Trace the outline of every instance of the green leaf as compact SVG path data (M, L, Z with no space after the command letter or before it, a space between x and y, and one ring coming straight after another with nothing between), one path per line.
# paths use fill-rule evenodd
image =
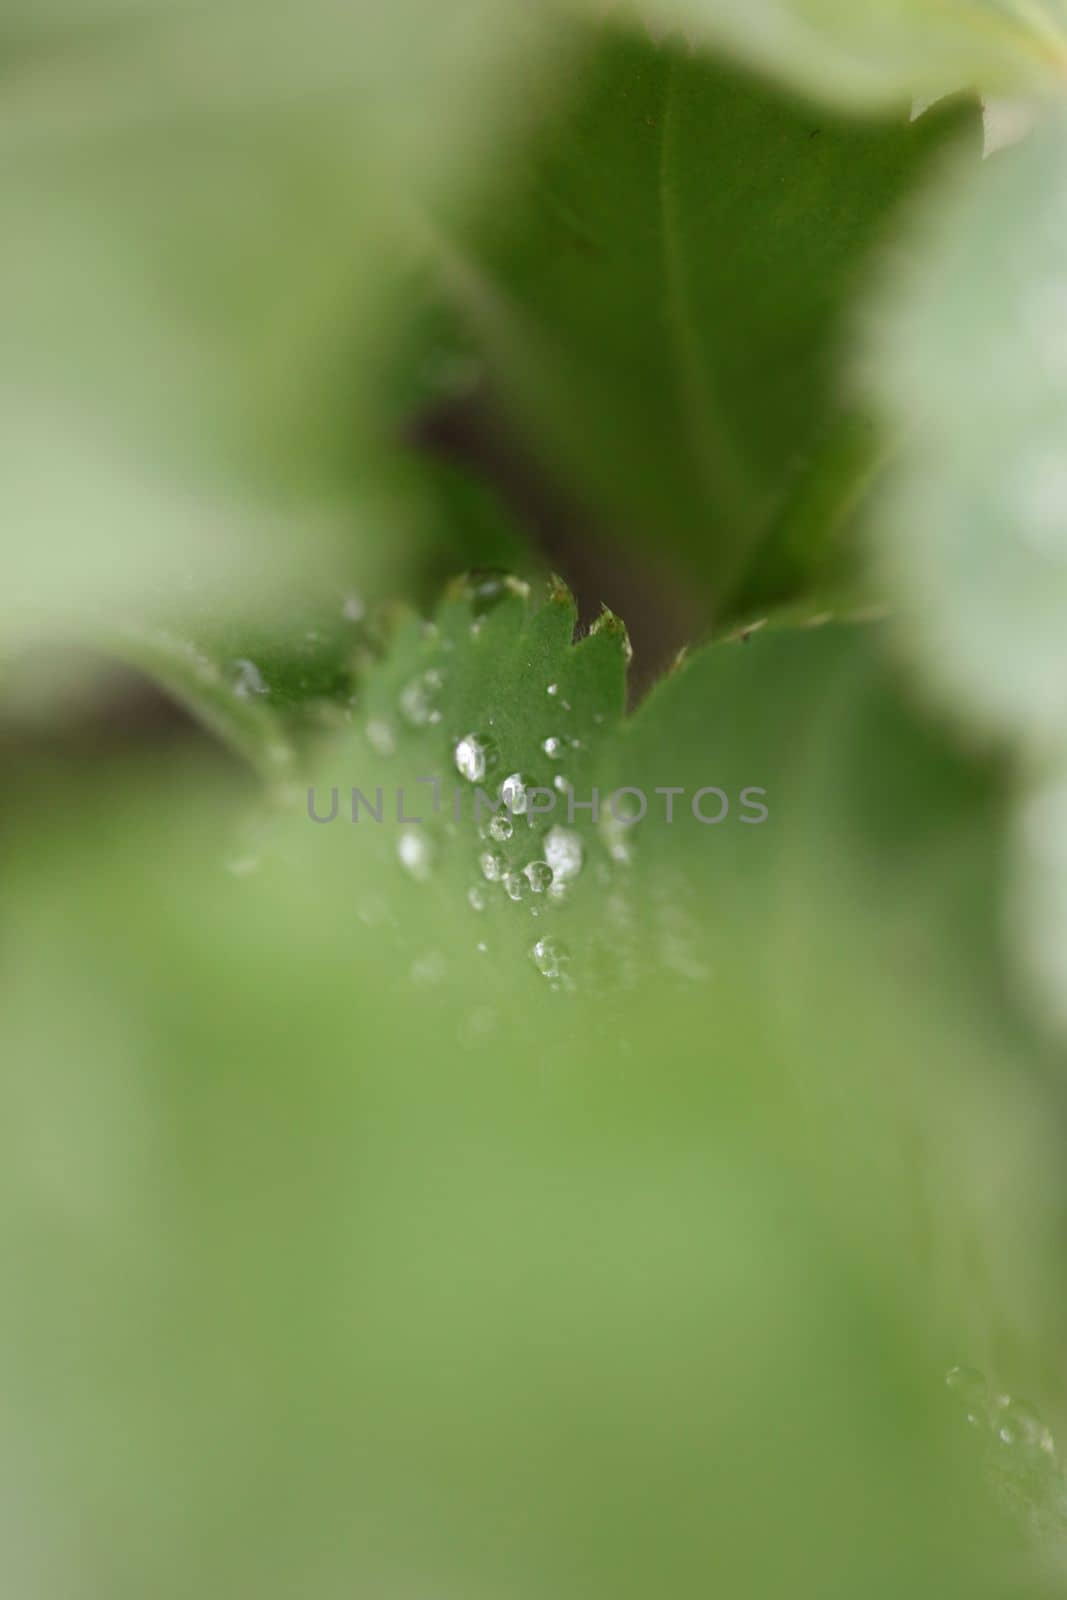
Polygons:
M628 862L583 812L573 819L585 856L561 899L543 891L516 902L477 868L488 842L447 810L429 819L427 853L398 848L411 823L290 820L251 874L229 877L217 864L230 801L190 784L168 802L141 778L78 786L75 828L22 777L21 827L0 834L6 894L21 920L2 986L1 1240L21 1287L0 1339L12 1456L31 1463L34 1518L3 1558L14 1588L108 1596L187 1593L191 1585L267 1596L367 1589L645 1595L666 1576L673 1591L697 1590L711 1569L739 1595L993 1596L1012 1553L978 1491L975 1450L934 1399L945 1366L995 1349L1010 1381L1036 1385L1061 1331L1042 1303L1054 1246L1034 1224L1052 1168L1031 1052L999 990L994 939L996 788L901 705L871 629L770 630L693 655L629 721L622 717L626 635L613 618L572 646L573 607L557 585L538 607L512 582L482 580L449 596L433 626L400 619L390 655L367 681L361 721L320 764L325 782L394 790L455 766L455 746L473 732L497 742L496 774L600 783L766 785L767 824L645 821L629 837ZM570 944L558 988L526 955L535 936ZM545 835L517 826L502 848L516 866ZM477 879L493 898L477 911L465 892Z
M643 14L660 24L686 27L689 38L732 50L741 58L804 91L853 108L905 103L913 97L927 101L962 89L998 94L1027 94L1060 89L1067 71L1067 13L1062 0L873 0L847 0L639 0Z
M1013 944L1019 964L1058 1021L1063 1022L1062 977L1067 939L1067 899L1058 865L1063 820L1055 802L1067 739L1067 371L1063 330L1067 253L1061 206L1067 180L1067 123L1060 112L1050 114L1024 143L997 156L969 178L951 171L916 224L907 261L884 298L868 358L869 379L904 447L874 522L874 546L883 585L899 605L901 642L924 687L984 740L1000 742L1019 753L1024 785L1033 790L1020 815Z
M662 1017L665 992L674 1008L666 1037L714 1041L729 1064L724 1093L745 1056L776 1062L795 1137L843 1180L855 1209L869 1161L904 1198L899 1139L922 1102L934 1120L976 1117L963 1212L980 1211L1004 1307L1033 1292L1012 1281L1027 1255L987 1207L986 1181L1001 1162L997 1126L984 1124L973 1082L1003 1084L996 1104L1025 1145L1036 1084L1032 1049L1005 989L1000 933L1004 819L1000 776L962 760L902 702L871 626L767 629L693 654L624 720L625 632L611 615L572 648L573 606L558 585L538 608L498 580L452 596L429 628L413 616L400 625L387 659L364 682L359 731L322 756L314 792L317 816L328 815L336 788L339 821L317 828L300 819L302 874L314 882L351 857L355 914L376 923L397 1005L422 959L461 993L478 989L481 964L499 974L525 965L580 1028L606 1004ZM494 800L515 774L537 798L502 839L473 815L475 786L464 779L472 747L485 752L484 786ZM609 796L625 787L642 791L648 816L631 829L613 819ZM930 1001L899 1017L896 997L911 987ZM853 1210L858 1239L882 1226L876 1214ZM552 886L536 888L543 861L558 868ZM942 1192L931 1214L951 1215L957 1202ZM826 1119L840 1134L829 1152L823 1147ZM360 791L357 826L350 823L353 786ZM868 1195L875 1213L887 1197L880 1186ZM588 806L598 790L599 820Z
M353 591L346 596L307 592L291 598L284 618L266 611L253 619L236 616L224 627L201 618L199 628L186 627L181 633L156 625L113 622L87 637L103 655L119 659L151 679L272 785L293 779L301 753L328 729L334 729L348 718L358 666L374 655L374 628L361 595Z
M487 357L494 391L589 511L592 524L665 553L724 615L783 600L814 579L832 582L851 566L847 529L883 444L849 398L842 367L855 304L902 199L923 184L935 159L958 139L980 135L976 108L947 104L919 120L858 123L797 105L735 70L604 24L584 35L560 111L538 116L517 174L490 189L474 221L455 220L437 241L443 284Z
M509 63L540 57L550 18L530 19L527 8L468 0L443 23L439 6L408 0L383 12L318 0L300 9L230 0L213 7L162 1L143 7L94 7L95 28L54 7L35 24L19 6L5 14L25 46L13 49L0 121L0 196L7 244L0 262L0 337L6 350L0 409L6 448L0 510L5 535L1 634L16 638L67 627L105 610L176 624L175 595L216 600L237 590L283 592L313 559L321 571L361 569L361 582L411 557L390 496L390 457L375 414L376 354L407 259L410 219L427 195L463 182L486 131L506 124ZM394 523L394 552L384 556L381 520Z
M912 241L908 265L885 304L868 368L895 427L907 437L892 493L878 510L878 552L885 575L908 609L911 639L927 680L987 734L1022 739L1033 747L1054 746L1067 738L1067 636L1062 625L1067 598L1067 365L1061 355L1067 240L1061 225L1061 200L1067 178L1067 124L1056 115L1016 149L1002 153L969 178L954 172L932 198Z

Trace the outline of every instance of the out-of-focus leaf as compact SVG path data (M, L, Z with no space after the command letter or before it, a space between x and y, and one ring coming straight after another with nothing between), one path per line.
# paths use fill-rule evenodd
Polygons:
M173 594L169 602L178 620L174 626L113 616L76 630L104 658L120 659L151 679L271 782L293 778L300 756L321 737L350 719L356 684L362 672L377 659L390 609L374 595L338 581L342 560L337 573L316 583L305 574L293 582L284 598L242 590L230 594L229 605L204 606L188 587ZM426 587L435 581L430 552L460 554L491 567L518 562L527 552L493 496L459 470L422 464L422 488L433 487L416 514L426 522Z
M520 167L489 191L473 224L457 221L437 239L443 284L485 353L497 393L604 528L655 547L703 584L721 612L782 600L818 576L827 581L848 567L847 525L882 445L870 422L849 404L842 383L842 355L857 297L900 201L923 183L936 157L957 139L980 136L978 111L966 105L941 106L921 119L858 123L796 104L735 70L606 24L584 35L562 110L537 121Z
M0 112L0 203L5 243L0 269L0 335L6 352L0 398L5 457L0 506L4 530L3 632L23 635L107 607L174 619L174 592L224 593L278 583L316 560L325 570L354 541L363 545L365 573L403 556L403 525L382 534L389 497L377 483L375 423L365 389L405 253L402 240L424 197L463 180L484 139L506 121L508 62L536 57L549 13L471 0L449 10L412 0L382 10L318 0L299 9L234 1L209 8L173 0L96 30L41 28L39 48L13 54Z
M1062 0L660 0L658 0L639 0L640 9L653 22L684 27L691 39L724 47L802 90L854 108L929 99L960 90L1012 93L1046 92L1061 86L1067 73L1067 13Z
M906 442L892 492L880 503L878 553L885 576L908 607L913 642L926 679L987 734L1021 738L1033 746L1054 746L1067 737L1067 424L1067 235L1062 202L1067 189L1067 124L1057 115L1014 150L1003 152L970 177L954 171L931 199L904 272L884 307L869 371Z
M1052 863L1062 849L1062 816L1052 800L1067 738L1067 341L1067 234L1062 203L1067 190L1067 124L1060 113L1050 115L1023 144L994 158L969 179L953 171L933 197L912 241L910 257L883 306L869 361L869 376L905 446L875 520L875 548L884 583L900 604L905 645L925 685L984 737L1015 747L1038 787L1021 826L1021 887L1012 940L1040 977L1056 1014L1062 1015L1063 950L1067 947L1067 897Z
M965 1117L972 1073L988 1088L1016 1055L1028 1058L1000 972L1001 861L1005 853L998 779L943 751L940 739L901 704L871 627L768 630L696 653L669 676L631 719L622 721L625 633L610 615L572 650L573 609L562 589L527 617L527 601L484 583L473 594L493 593L499 604L472 622L468 596L450 599L430 629L413 617L400 629L389 656L364 684L360 738L326 756L316 789L318 812L326 815L336 785L340 818L349 815L353 784L373 802L381 786L387 820L355 827L351 849L380 861L368 884L411 844L410 874L426 894L452 896L452 916L463 921L468 892L480 907L472 933L538 967L541 941L565 949L554 980L602 995L655 979L675 988L685 1033L702 1038L714 1022L734 1065L750 1038L780 1061L819 1059L833 1111L800 1072L796 1111L823 1163L826 1118L843 1130L858 1116L854 1144L843 1131L834 1156L867 1163L884 1127L889 1168L901 1154L899 1122L871 1112L884 1094L910 1119L915 1096L933 1096L935 1119ZM543 796L503 840L473 825L473 791L457 772L474 746L484 746L488 791L515 774ZM399 943L395 970L406 975L427 930L413 903L385 919ZM607 796L632 785L648 799L648 817L631 830L614 819ZM999 1193L999 1154L982 1143L968 1192L982 1211L984 1190ZM965 1034L967 1069L932 1077L923 1063L953 1059ZM333 858L346 827L311 829L317 851ZM529 876L545 858L560 868L553 888L539 895ZM396 786L407 785L405 806L429 826L407 830L396 821ZM895 1015L911 984L928 997L890 1027L875 1020ZM991 1244L999 1235L996 1203L975 1232ZM696 820L692 797L706 787L700 810L712 819L728 803L721 825ZM1008 1084L1025 1121L1020 1075L1008 1065ZM441 811L428 814L432 790L423 780L438 775ZM1013 1273L1010 1229L996 1270ZM1004 1283L999 1299L1005 1312L1020 1297ZM594 824L588 805L598 789L600 817ZM930 1216L952 1212L944 1195ZM917 1064L913 1084L900 1059ZM658 790L683 788L673 801Z
M1 1331L6 1459L27 1510L3 1555L11 1587L57 1600L212 1592L543 1594L697 1592L710 1573L741 1597L1000 1594L1008 1549L977 1494L975 1450L935 1399L943 1367L964 1355L1043 1392L1044 1266L1055 1246L1037 1222L1048 1163L1026 1047L999 992L991 937L995 800L983 776L947 754L897 701L869 631L768 632L696 655L629 721L622 721L624 633L612 619L572 650L573 610L561 590L532 610L509 583L481 584L448 600L433 627L402 621L354 728L322 762L319 786L387 793L386 821L290 822L251 873L231 878L217 865L226 808L140 795L132 773L77 795L76 823L5 794L5 916L17 915L3 990L2 1251L20 1291ZM624 840L577 812L565 893L511 893L478 867L490 847L518 869L567 818L486 841L448 805L434 815L427 775L455 773L455 746L477 733L494 782L512 774L590 784L765 786L769 821L702 826L680 802L674 825L658 809ZM527 954L541 939L555 940L558 978Z

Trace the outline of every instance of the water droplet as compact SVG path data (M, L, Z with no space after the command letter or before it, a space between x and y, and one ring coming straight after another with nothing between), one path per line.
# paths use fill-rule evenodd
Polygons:
M1017 1446L1025 1452L1053 1456L1056 1451L1051 1433L1035 1410L1024 1401L1013 1399L1009 1396L1001 1396L998 1401L998 1413L995 1425L996 1436L1001 1443L1010 1447Z
M422 830L410 829L402 832L397 839L397 855L403 866L418 882L426 881L431 875L434 859L434 850L430 837Z
M366 614L365 604L362 597L357 593L353 592L345 599L342 609L343 619L354 624L362 622Z
M421 680L416 680L405 687L400 696L399 707L401 714L407 722L413 726L420 727L428 723L430 709Z
M396 740L392 727L388 723L381 720L371 720L366 726L365 733L368 742L376 753L384 757L392 756L396 750Z
M543 741L542 750L547 757L552 760L561 760L565 752L565 742L557 736L550 736Z
M552 884L554 875L553 870L547 861L539 860L528 863L524 869L525 875L533 892L537 894L544 893Z
M498 813L493 815L488 825L488 831L490 838L497 842L505 842L511 838L515 827L509 816Z
M945 1383L963 1407L969 1424L980 1427L988 1421L990 1402L987 1383L983 1374L977 1369L961 1366L953 1366L946 1375Z
M525 814L527 810L527 783L519 773L513 773L505 779L501 787L501 800L512 816Z
M556 980L562 977L570 959L569 951L563 943L552 937L547 937L537 941L530 951L531 958L540 973L549 980Z
M468 902L472 909L478 912L484 911L487 903L485 893L480 885L472 885L467 894Z
M633 825L620 818L608 807L600 815L599 824L602 837L612 859L622 865L629 865L633 860L632 837L634 829Z
M558 825L552 827L545 836L543 844L545 861L553 873L553 887L561 887L576 879L581 872L584 860L584 849L581 837L573 830Z
M429 669L407 685L401 693L399 703L401 715L412 727L421 727L440 721L440 713L436 706L436 701L443 683L443 676L438 669Z
M269 694L269 686L257 665L248 658L237 658L230 665L230 676L233 692L238 698L245 699Z
M482 853L479 859L479 863L483 876L487 881L496 882L502 880L506 867L505 857L498 851L487 851Z
M497 758L495 746L491 740L478 734L470 733L460 740L455 747L454 754L455 765L461 776L471 783L478 784L483 782L489 770L495 765Z
M467 580L467 591L473 613L478 618L485 616L507 598L527 598L529 594L529 584L509 573L488 572L471 574Z
M521 902L527 893L528 886L527 881L523 875L513 872L508 872L502 880L505 891L510 899L515 902Z

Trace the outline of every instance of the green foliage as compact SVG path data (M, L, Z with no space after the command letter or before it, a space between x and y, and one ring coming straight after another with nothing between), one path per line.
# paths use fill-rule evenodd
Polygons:
M1062 1097L1067 949L1065 177L1063 109L1034 99L1028 140L982 163L977 90L1053 96L1065 61L1058 4L651 0L606 18L583 4L201 5L179 0L0 3L0 289L3 555L0 840L0 1256L13 1291L0 1327L6 1592L44 1600L381 1595L637 1597L716 1590L748 1600L1044 1597L1063 1585L1065 1534ZM96 721L48 653L73 643L153 684L200 725L127 721L128 697ZM909 98L954 92L913 120Z
M15 638L73 625L94 609L173 622L249 589L259 609L325 564L381 586L399 581L421 515L394 483L367 392L394 287L410 259L411 218L431 193L464 182L473 128L457 108L469 106L479 134L506 123L502 65L540 48L542 30L524 7L470 0L450 19L426 0L368 9L318 0L300 9L235 0L214 8L160 1L144 8L97 7L99 26L83 41L13 7L12 82L0 114L5 246L0 266L0 335L6 352L0 414L6 446L0 515L22 535L12 541L0 610L0 627ZM400 556L371 553L380 523L394 527Z
M1067 721L1067 636L1061 623L1067 591L1063 441L1067 415L1067 367L1061 357L1067 275L1067 241L1061 205L1067 173L1067 130L1056 116L1024 143L932 195L922 220L923 246L884 312L869 368L908 444L881 513L880 553L894 589L925 601L927 610L914 634L925 674L988 735L1017 737L1040 749L1061 741Z
M1062 358L1067 252L1061 205L1067 168L1067 125L1057 110L1019 147L999 154L976 174L956 175L930 198L919 224L922 247L880 310L868 363L871 386L905 445L878 510L876 551L887 591L902 603L908 652L928 687L984 738L1016 749L1031 793L1020 810L1013 912L1013 958L1043 989L1043 1002L1064 1022L1066 897L1063 869L1062 765L1067 754L1067 485L1064 444L1067 433L1067 369Z
M479 621L463 596L445 602L434 634L408 621L366 687L365 714L397 731L391 757L355 728L320 753L320 772L340 784L410 784L451 760L456 732L491 728L500 762L548 778L542 742L556 729L589 742L564 762L574 781L765 781L772 815L765 828L640 825L626 864L583 822L584 864L559 903L547 891L518 903L477 871L484 839L439 817L425 874L398 860L398 823L312 826L302 810L273 826L251 875L219 871L225 796L183 817L172 796L108 783L78 794L78 836L53 811L27 821L3 868L22 926L5 993L4 1240L27 1285L0 1349L20 1395L12 1447L33 1452L35 1517L49 1528L48 1554L20 1548L18 1572L51 1574L50 1593L184 1593L196 1570L239 1592L285 1593L324 1558L351 1583L397 1589L426 1571L446 1590L499 1585L642 1594L664 1573L681 1585L713 1565L742 1593L771 1594L803 1568L810 1593L984 1592L1005 1530L981 1527L977 1476L934 1399L938 1371L987 1315L1013 1340L1042 1305L1040 1131L1020 1052L988 992L990 883L974 881L997 810L984 776L951 757L899 702L875 641L864 629L768 633L698 655L621 725L623 635L611 623L571 648L572 607L557 589L539 609L507 597ZM438 670L440 722L397 715L410 674ZM987 1300L961 1294L950 1263L978 1235ZM571 945L562 987L540 974L526 949L545 936ZM935 963L938 1014L900 1012L900 994ZM894 744L893 793L871 782L864 751ZM508 854L517 866L538 838L517 819ZM939 936L941 922L971 929L966 953ZM754 1537L752 1504L775 1524L773 1541ZM187 1529L214 1529L193 1567ZM94 1035L92 1086L84 1082L84 1030ZM476 881L493 896L481 912L466 897ZM139 910L113 890L136 876ZM130 1526L119 1558L107 1529Z
M939 108L917 121L849 122L827 109L800 106L733 68L615 27L598 27L582 37L558 113L540 117L526 147L488 191L473 225L439 243L442 284L463 324L455 339L480 351L496 386L602 523L633 541L656 541L701 583L719 614L783 600L817 579L832 584L849 571L849 547L833 517L850 514L883 448L872 420L854 407L844 379L856 301L903 197L917 189L944 148L980 139L977 109L964 104ZM823 515L798 550L794 534L813 475L822 482Z

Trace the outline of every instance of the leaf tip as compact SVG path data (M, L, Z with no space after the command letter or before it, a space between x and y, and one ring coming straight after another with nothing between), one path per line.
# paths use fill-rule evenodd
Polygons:
M556 604L574 608L575 604L573 594L567 583L556 572L549 575L547 587L547 600L549 604Z
M590 628L590 636L604 636L618 639L627 666L632 661L633 649L628 630L625 623L604 604L600 613Z

